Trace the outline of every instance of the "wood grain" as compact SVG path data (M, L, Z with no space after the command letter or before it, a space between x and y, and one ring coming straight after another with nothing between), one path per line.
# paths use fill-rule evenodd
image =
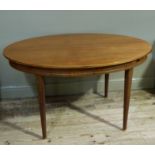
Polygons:
M129 105L131 84L132 78L132 72L133 68L144 61L151 50L151 47L146 41L132 37L127 36L104 34L73 34L71 35L66 35L48 36L29 39L15 43L5 48L4 53L5 57L9 60L11 66L19 70L26 72L31 73L36 75L38 79L39 93L39 97L40 113L42 129L43 138L46 138L46 126L45 103L45 93L44 76L67 76L71 77L80 76L87 76L101 74L105 73L105 95L107 98L108 92L108 85L109 73L118 71L125 70L125 78L124 101L124 108L123 127L124 131L127 127L127 122Z
M124 87L124 101L123 116L123 130L126 130L127 128L128 115L129 109L130 99L130 95L132 82L133 68L127 70L125 70Z
M67 35L63 35L47 36L29 39L17 42L10 45L4 49L4 53L5 57L12 61L16 63L25 65L33 67L45 68L62 69L67 69L72 68L70 69L81 68L89 68L104 67L108 66L121 64L130 62L145 56L151 51L151 46L144 40L132 37L120 35L104 34L69 34Z
M16 63L10 61L10 65L18 70L29 73L39 75L46 76L50 76L67 77L78 77L91 76L104 74L109 73L121 71L123 71L127 69L132 68L138 65L139 65L145 61L147 57L146 56L142 58L135 61L134 61L127 63L118 65L96 68L89 68L83 69L85 68L77 69L53 69L45 68L29 67L29 66Z
M45 84L44 77L40 76L36 76L38 84L38 95L39 103L40 117L42 129L42 137L44 140L47 136L46 129L46 112L45 97Z
M155 145L155 94L154 89L153 91L135 90L137 91L132 91L130 108L129 127L127 131L123 132L115 127L111 126L112 124L121 128L122 124L122 101L123 91L111 92L109 94L109 98L104 98L98 95L88 93L83 96L61 96L57 97L47 98L47 115L48 135L48 139L42 140L40 136L40 127L37 98L18 99L14 100L0 101L1 105L0 112L1 116L5 116L5 119L1 119L0 124L0 144L6 144L19 145L23 144L28 145L45 144L47 145L52 144L65 145L69 144L71 145L75 144L80 145L98 144L102 145L107 144L127 145L134 144ZM77 108L72 109L68 107L68 103Z

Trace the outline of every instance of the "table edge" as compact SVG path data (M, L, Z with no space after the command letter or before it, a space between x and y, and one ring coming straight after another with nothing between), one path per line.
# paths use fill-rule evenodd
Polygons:
M86 76L97 75L101 75L101 74L114 72L121 71L136 67L136 66L141 64L146 60L147 56L145 56L143 57L138 59L127 63L116 65L103 67L89 68L71 69L62 69L64 68L59 69L55 69L51 68L52 69L46 68L33 67L21 64L15 63L17 62L9 61L9 62L12 67L23 72L24 72L37 75L46 76L53 76L70 77Z
M83 66L81 65L81 66L72 66L71 68L70 66L55 66L53 65L53 66L49 66L48 64L47 66L43 66L43 65L34 65L34 64L28 64L15 60L9 57L9 56L7 56L7 54L6 54L6 50L9 47L19 42L25 41L30 39L35 39L35 38L42 38L42 37L46 37L46 36L38 36L39 37L27 38L27 39L21 40L11 44L4 48L4 50L3 50L3 55L6 58L10 61L14 62L14 63L21 64L21 65L25 65L30 67L38 67L38 68L43 68L44 69L48 68L48 69L81 69L81 68L85 69L86 68L86 69L99 68L100 67L102 68L102 67L107 67L112 65L120 65L125 63L127 63L132 61L136 61L137 59L140 59L138 56L133 58L129 60L127 60L123 62L113 62L113 64L110 63L110 64L106 64L105 66L104 64L98 64L98 65L92 66L91 64L86 66L86 65L84 65ZM120 34L106 34L106 33L75 33L74 35L84 35L84 34L87 34L87 35L92 35L92 34L101 35L105 34L105 35L114 35L114 36L125 36L125 37L130 37L130 38L138 39L142 41L146 44L148 45L148 50L145 55L143 55L141 57L147 56L149 54L152 52L152 45L148 42L147 41L140 38L137 38L138 37L130 36L130 35L120 35ZM47 36L64 36L64 35L70 35L70 34L61 34L61 35L47 35ZM73 34L71 34L72 36Z

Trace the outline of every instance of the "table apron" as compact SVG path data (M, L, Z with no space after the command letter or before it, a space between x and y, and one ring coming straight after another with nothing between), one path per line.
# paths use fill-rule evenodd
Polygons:
M142 63L146 60L147 56L145 56L143 57L138 59L130 62L118 65L103 67L93 68L89 68L71 69L58 69L44 68L34 67L17 63L12 61L9 61L10 65L14 68L21 71L37 75L44 76L51 76L68 77L73 77L90 76L103 74L115 72L120 71L126 70L132 68L133 68L138 65Z

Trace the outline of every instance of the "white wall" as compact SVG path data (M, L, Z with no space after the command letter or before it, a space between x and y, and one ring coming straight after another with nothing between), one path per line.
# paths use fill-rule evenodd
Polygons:
M74 33L86 33L92 32L111 33L129 35L137 37L144 39L153 44L155 39L155 11L0 11L0 53L1 51L0 60L0 88L1 98L30 97L36 95L35 84L35 80L33 76L25 73L20 72L10 67L7 61L2 54L4 47L11 43L19 40L36 36L47 35L51 34ZM86 92L91 90L96 84L98 87L98 91L102 93L103 89L103 78L93 77L95 78L90 77L90 78L47 78L47 95L72 94ZM155 70L153 61L154 55L150 55L147 61L142 65L136 68L134 72L133 85L132 89L147 88L154 88L155 76ZM110 90L122 89L123 85L123 73L116 73L111 75Z

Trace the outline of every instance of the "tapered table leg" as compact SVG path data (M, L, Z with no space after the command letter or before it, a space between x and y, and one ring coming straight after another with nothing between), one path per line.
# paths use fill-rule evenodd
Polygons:
M109 74L105 74L105 97L108 97L108 92L109 80Z
M46 131L46 114L45 99L45 86L44 77L40 76L37 76L38 92L39 106L40 111L40 115L42 130L42 134L44 140L47 136Z
M123 130L126 130L127 128L128 113L129 109L130 98L130 94L132 82L133 68L130 68L132 69L125 70L125 74L124 89L124 102L123 117Z

